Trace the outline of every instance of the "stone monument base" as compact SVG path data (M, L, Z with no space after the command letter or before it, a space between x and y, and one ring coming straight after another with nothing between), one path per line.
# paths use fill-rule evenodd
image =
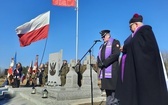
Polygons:
M79 88L69 88L57 86L55 87L50 87L48 86L44 89L47 89L48 93L48 97L53 98L59 101L62 100L73 100L78 99L91 98L91 88L85 87L84 89L83 87ZM93 88L93 98L95 97L99 97L101 96L101 92L99 88ZM42 93L42 91L40 87L36 87L37 93Z

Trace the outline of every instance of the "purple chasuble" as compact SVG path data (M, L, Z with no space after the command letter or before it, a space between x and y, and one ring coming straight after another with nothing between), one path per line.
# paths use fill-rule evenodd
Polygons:
M111 65L106 68L102 70L100 70L100 73L99 78L102 79L103 77L103 71L105 75L104 74L104 78L112 78L112 65ZM114 39L112 38L111 37L107 43L105 50L105 59L109 57L112 52L112 44ZM99 51L99 58L101 61L101 55L102 45Z
M124 76L124 72L125 62L127 54L123 54L121 60L122 58L122 62L120 63L122 63L121 66L121 80L123 81ZM139 27L138 27L134 33L132 35L133 38L135 34L142 26L141 26Z

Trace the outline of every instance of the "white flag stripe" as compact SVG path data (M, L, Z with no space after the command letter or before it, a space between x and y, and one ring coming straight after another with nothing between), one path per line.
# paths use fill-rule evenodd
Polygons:
M16 33L19 34L24 34L30 32L34 30L36 30L44 26L49 24L50 18L50 11L47 12L40 15L28 22L22 25L17 27L16 29Z

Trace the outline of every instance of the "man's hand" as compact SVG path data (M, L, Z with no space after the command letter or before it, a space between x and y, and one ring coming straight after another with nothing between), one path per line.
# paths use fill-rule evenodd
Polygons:
M99 62L98 65L98 67L102 69L105 68L104 64L101 62Z

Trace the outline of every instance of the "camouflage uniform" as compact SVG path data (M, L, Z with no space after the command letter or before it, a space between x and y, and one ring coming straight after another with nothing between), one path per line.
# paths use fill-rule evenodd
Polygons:
M80 72L82 75L84 73L87 67L86 65L81 65Z
M40 86L44 86L43 80L44 72L44 68L45 70L44 64L41 64L38 71L39 84Z
M69 71L69 68L67 63L63 63L63 64L60 71L59 70L59 74L61 82L61 86L64 86L66 83L66 75Z
M46 64L42 75L42 85L44 86L47 81L48 77L48 66Z
M32 77L31 78L32 74L29 72L27 72L27 76L26 77L27 81L26 86L30 86L32 84L30 83L32 80L31 81Z
M86 65L82 65L78 59L78 63L75 69L75 72L76 70L78 77L78 81L77 79L78 83L78 86L81 87L82 85L82 80L83 76L82 75L86 69Z
M37 84L37 73L33 72L31 77L32 79L32 86L36 86Z

